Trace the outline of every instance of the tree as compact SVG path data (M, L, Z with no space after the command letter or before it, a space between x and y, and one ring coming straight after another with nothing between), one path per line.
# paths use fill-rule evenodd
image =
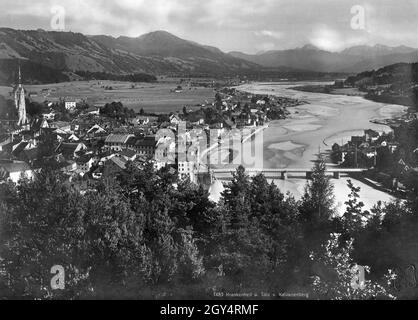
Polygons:
M331 182L329 177L325 176L326 165L323 159L320 156L315 163L311 177L311 181L307 183L302 201L301 209L304 220L309 221L314 225L329 221L333 214L335 209L334 206L335 199L333 191L334 187Z
M0 96L0 119L13 120L17 119L18 117L17 110L14 104L13 100L7 100L3 97L5 96Z
M43 105L39 103L32 101L31 101L28 99L26 99L26 110L28 115L33 118L36 117L41 117L42 115L43 109Z
M215 95L215 106L217 110L220 110L222 107L222 97L220 93L218 91Z
M266 289L279 291L290 276L284 272L293 268L287 265L289 259L289 253L295 246L296 240L299 236L297 217L297 204L290 198L285 199L275 184L269 184L263 175L259 175L250 179L242 166L233 174L233 179L225 188L219 209L219 228L213 232L215 248L208 262L209 267L220 268L228 281L228 290L241 290L244 283L247 289L259 290Z
M88 274L88 269L82 268L79 255L72 256L75 242L78 237L73 237L84 227L78 214L82 199L64 185L59 177L53 177L50 173L40 174L40 178L33 182L26 180L21 181L19 187L9 185L2 190L6 197L1 197L2 218L0 243L1 269L1 281L7 289L6 297L37 298L59 297L60 293L54 293L49 285L51 277L50 272L52 265L65 265L66 269L69 289L64 297L70 298L82 293L87 286L83 285L76 289L80 284L80 280Z
M326 245L323 246L323 252L319 254L315 253L311 253L311 259L315 262L317 273L313 278L312 286L314 298L321 299L325 299L342 300L347 299L352 300L363 299L395 299L395 297L387 287L387 279L383 280L384 285L366 279L367 274L365 274L365 279L357 278L358 267L350 256L353 250L353 239L349 240L345 246L341 247L339 234L332 234ZM365 272L370 272L370 268L366 266L361 266Z
M233 175L233 180L227 185L225 189L221 195L230 215L231 215L230 219L231 227L234 228L241 228L245 226L248 222L248 216L250 212L249 198L250 184L249 176L245 173L245 169L243 166L239 166L236 171Z
M407 188L408 192L408 205L410 209L413 214L418 216L418 174L414 171L412 171L405 174L405 184Z
M5 294L3 297L55 299L94 298L148 298L152 297L151 288L163 288L167 290L179 281L185 282L199 281L205 272L202 257L196 243L193 230L188 226L181 228L171 216L171 207L167 203L174 200L164 196L147 200L143 193L137 193L126 196L126 188L122 188L115 180L104 180L98 184L96 191L90 191L83 195L66 181L65 177L53 172L44 170L33 181L24 180L17 186L10 184L0 184L0 257L0 287ZM50 286L50 268L55 265L62 265L65 271L65 291L54 291Z
M363 212L364 204L362 201L359 201L359 197L360 187L355 187L351 180L348 180L348 186L350 190L349 197L348 195L349 200L345 202L347 207L343 217L343 222L346 230L351 234L360 230L367 220L370 214L367 210Z

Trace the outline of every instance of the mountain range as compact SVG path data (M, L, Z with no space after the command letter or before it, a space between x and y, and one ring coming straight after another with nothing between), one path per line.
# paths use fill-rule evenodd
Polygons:
M10 82L15 75L18 62L29 74L30 80L43 82L54 81L63 81L72 77L77 77L77 72L122 75L141 73L157 75L225 76L275 72L290 72L303 74L308 72L325 73L335 72L340 73L355 73L399 62L418 62L418 49L403 46L391 47L381 45L352 47L340 52L328 52L309 45L291 50L269 51L253 55L236 52L226 53L217 48L182 39L165 31L156 31L134 38L121 36L115 37L101 35L89 36L80 33L37 30L17 30L9 28L0 28L0 82Z
M403 46L391 47L383 45L367 46L368 45L350 47L340 52L331 52L320 49L312 45L305 45L304 47L287 50L276 50L259 53L260 54L250 55L239 52L230 52L229 55L252 62L264 67L271 68L282 66L286 66L290 68L322 72L332 72L355 73L367 70L379 68L388 65L403 62L409 63L418 61L418 49Z
M248 70L254 70L258 68L256 64L231 56L215 48L184 40L164 31L152 32L136 38L101 36L87 36L79 33L67 32L50 32L42 30L17 30L6 28L0 28L0 67L2 60L19 60L23 63L34 65L51 70L57 70L68 74L80 71L86 71L94 73L125 74L139 73L158 74L233 74ZM4 71L3 78L7 76Z

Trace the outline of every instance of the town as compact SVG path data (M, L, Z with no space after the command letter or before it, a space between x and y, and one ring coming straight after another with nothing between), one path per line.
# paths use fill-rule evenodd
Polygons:
M145 113L143 109L138 112L129 109L118 102L90 106L83 100L75 101L61 98L55 102L46 100L42 103L33 102L22 84L22 76L19 68L19 77L12 96L13 100L5 101L8 106L8 112L1 118L0 169L2 181L10 180L17 184L22 177L32 178L37 171L46 166L65 173L71 181L86 189L92 188L97 180L113 176L126 169L128 162L141 169L147 162L152 162L155 170L166 169L173 174L177 174L180 179L189 179L196 184L206 180L198 175L207 175L210 165L206 163L203 168L198 157L179 157L179 141L184 138L187 146L186 151L194 144L201 145L198 137L211 137L212 141L206 139L201 152L215 144L232 129L248 129L253 131L266 125L269 121L283 119L289 114L288 108L306 103L293 99L249 94L225 87L217 89L213 102L203 103L199 109L189 109L186 105L181 112L166 114L157 114ZM173 90L182 90L180 85Z

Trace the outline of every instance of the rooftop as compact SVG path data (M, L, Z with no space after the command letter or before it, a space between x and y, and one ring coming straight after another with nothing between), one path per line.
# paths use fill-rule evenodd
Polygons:
M117 157L113 157L106 162L107 164L110 160L110 162L116 165L122 169L126 169L126 165L127 161L123 158Z
M29 165L25 162L19 161L13 161L8 162L0 162L0 168L2 168L6 171L10 173L18 172L22 172L31 170Z
M129 138L133 137L133 135L129 134L111 134L106 138L105 143L125 143L127 142Z
M128 149L125 149L120 152L119 153L120 155L125 156L129 158L131 158L135 156L136 154L136 152L132 150Z

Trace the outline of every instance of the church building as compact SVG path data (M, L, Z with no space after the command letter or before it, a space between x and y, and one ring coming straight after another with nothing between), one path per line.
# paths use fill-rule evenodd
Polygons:
M17 125L21 127L27 127L29 123L28 122L26 111L25 94L25 89L23 88L21 76L21 71L19 66L19 80L18 85L14 93L15 106L16 106L18 113L18 117L19 117Z

